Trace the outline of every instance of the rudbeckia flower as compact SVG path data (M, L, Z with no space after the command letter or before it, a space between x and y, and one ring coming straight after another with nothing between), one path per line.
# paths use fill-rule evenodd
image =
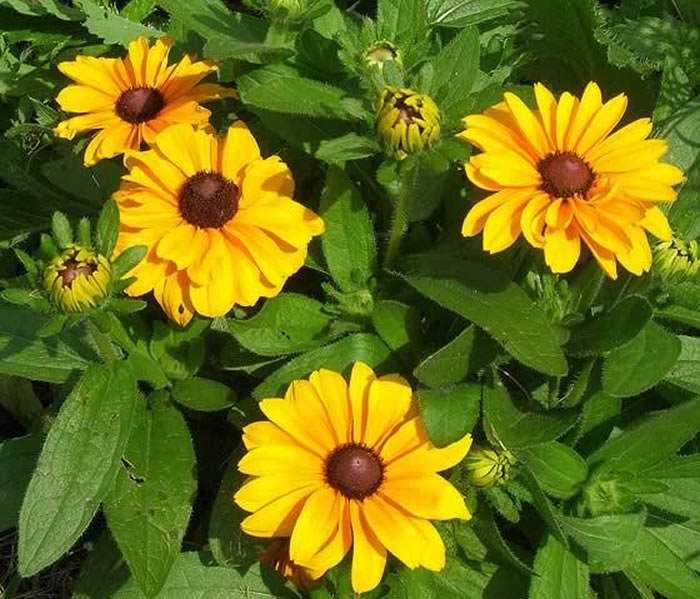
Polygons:
M468 116L463 121L466 129L458 136L484 151L472 157L466 165L467 176L477 187L495 192L471 208L463 224L462 235L473 236L483 231L483 248L492 253L503 251L514 243L521 233L532 246L543 249L546 263L557 274L573 270L580 256L582 242L587 246L605 273L613 279L617 277L617 262L637 276L650 269L652 257L646 231L665 241L671 239L671 230L664 214L656 204L675 200L676 193L672 186L683 181L683 173L677 167L658 162L668 148L663 140L647 139L653 128L649 118L638 119L614 132L626 109L628 99L622 93L603 104L599 87L589 82L580 100L567 92L557 100L545 86L539 83L534 86L537 109L531 110L513 93L505 93L503 102L488 109L482 114Z
M410 568L424 567L438 572L445 565L445 547L438 532L429 520L470 519L462 494L437 473L453 467L463 459L471 444L470 434L445 448L435 448L427 437L410 385L396 374L378 378L367 365L359 361L353 366L349 385L339 373L322 369L311 374L308 380L292 381L284 398L265 399L258 404L269 421L254 422L243 429L243 441L248 451L239 463L239 471L251 476L233 497L241 508L252 513L241 522L242 531L257 537L290 537L289 557L298 565L322 572L336 565L353 548L351 579L354 590L359 593L376 588L382 577L389 551Z
M137 297L151 291L170 318L184 327L195 312L208 317L222 316L236 305L252 306L259 298L277 296L288 277L303 265L311 238L324 232L323 222L316 214L293 200L294 182L289 168L277 155L262 159L256 140L240 120L232 125L224 139L190 125L173 125L157 135L150 150L126 152L125 163L128 171L114 196L120 211L120 231L115 253L136 244L148 247L146 258L128 275L138 278L125 292Z
M54 131L57 136L70 139L87 130L100 129L85 149L84 164L90 167L102 159L114 157L130 149L139 149L143 141L151 145L159 132L170 124L187 123L200 126L208 124L210 112L199 103L227 97L237 97L236 92L213 83L199 83L208 75L217 70L217 66L205 61L194 61L186 54L178 63L167 65L172 42L168 37L159 38L150 49L146 39L142 37L130 42L127 58L100 58L78 55L74 61L59 63L58 69L76 83L61 90L56 99L63 111L81 114L58 124Z

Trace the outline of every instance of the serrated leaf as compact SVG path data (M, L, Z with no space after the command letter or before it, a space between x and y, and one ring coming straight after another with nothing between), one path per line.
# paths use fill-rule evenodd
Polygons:
M206 43L203 53L206 58L215 61L220 61L237 58L244 59L254 55L259 58L274 59L283 59L294 54L294 50L290 46L246 41L222 37L215 37L209 39Z
M691 456L676 456L659 464L653 468L644 471L643 475L648 481L660 482L665 486L666 490L656 494L644 496L643 501L666 514L676 514L684 519L700 520L700 457L696 454Z
M119 44L126 47L132 41L141 36L151 38L163 36L163 32L153 27L132 21L118 14L109 8L100 5L93 0L81 0L81 5L86 16L84 25L88 31L108 44Z
M4 5L9 7L21 14L32 16L52 16L67 21L80 19L82 15L81 11L76 8L67 6L57 0L0 0L0 6Z
M421 415L430 438L434 446L443 447L460 439L472 431L479 417L481 397L481 386L477 384L464 384L453 388L430 390L425 389L417 392Z
M510 11L523 5L523 1L517 0L427 0L429 22L431 26L453 27L460 28L473 25L505 15Z
M90 367L76 385L62 406L48 434L23 502L19 522L19 569L23 576L31 576L56 560L71 547L89 524L113 481L128 441L137 396L136 382L126 362L115 362L108 365Z
M382 364L389 359L392 351L375 335L364 333L358 333L300 355L288 362L269 376L253 390L253 396L257 399L278 396L287 384L293 380L308 377L311 371L322 367L341 372L358 360L363 361L372 367Z
M109 257L112 253L116 244L119 231L119 211L116 202L112 199L108 199L105 203L100 213L97 223L95 234L95 242L96 248L101 255Z
M641 393L652 387L662 380L671 369L681 353L681 343L677 336L667 331L652 321L649 321L636 337L625 344L614 349L603 361L603 391L615 397L630 397Z
M647 530L666 546L688 566L696 571L700 570L700 555L698 551L700 544L700 520L688 520L683 517L679 518L665 513L658 513L650 513L645 525Z
M517 569L526 575L533 575L534 571L522 561L522 560L513 550L503 536L499 528L494 515L487 509L482 509L473 521L472 526L481 540L493 551L501 558L502 562Z
M326 230L321 238L321 242L325 259L334 281L342 291L350 292L366 288L368 281L374 273L376 262L376 245L373 226L368 209L354 184L343 170L335 166L329 166L318 212L325 222Z
M598 355L616 348L626 343L637 335L644 327L651 317L652 311L650 304L643 298L638 296L629 296L611 309L594 318L571 329L569 341L566 347L568 353L579 356L587 356Z
M148 398L148 405L139 406L131 434L113 487L103 502L108 525L140 589L149 597L156 596L165 582L170 570L178 555L188 522L197 485L195 453L189 431L182 415L169 401L165 392L157 392Z
M228 408L234 404L236 400L236 395L232 389L226 385L217 381L198 377L183 379L175 382L172 392L174 400L190 409L207 412L223 410Z
M282 293L276 297L267 300L260 311L249 319L220 318L213 321L212 329L230 334L246 349L261 356L277 356L309 350L330 339L330 326L333 320L332 316L324 312L323 304L304 295L292 293Z
M658 136L666 140L668 144L668 152L664 157L664 161L675 165L688 172L700 156L700 95L696 97L684 105L666 122L658 133Z
M681 343L681 352L675 364L666 377L665 380L677 386L700 395L700 339L682 335L678 337Z
M115 280L121 279L124 275L130 271L142 261L148 250L147 246L141 245L130 247L121 252L117 258L112 263L112 274Z
M426 254L410 256L402 262L402 277L412 286L424 295L448 309L472 321L496 339L511 355L524 364L547 374L562 375L567 372L567 365L556 334L543 312L533 303L522 289L515 284L504 274L479 262L456 259L435 252Z
M51 225L53 236L61 249L65 248L73 242L73 230L70 223L64 213L57 211L53 213Z
M375 330L389 347L394 351L401 353L406 351L414 343L418 343L421 330L421 318L420 311L415 307L393 300L381 300L375 303L371 318Z
M559 498L569 498L577 493L588 476L588 469L586 463L577 452L564 444L553 441L548 443L517 451L517 457L525 463L544 491L550 495Z
M535 575L531 580L528 597L532 599L583 599L591 595L588 566L562 544L553 535L548 534L539 548L535 557L534 565Z

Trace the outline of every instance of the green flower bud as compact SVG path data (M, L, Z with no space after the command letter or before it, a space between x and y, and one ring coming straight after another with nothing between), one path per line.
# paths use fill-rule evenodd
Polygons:
M700 249L696 241L686 242L675 237L671 240L657 243L653 249L653 272L659 278L665 281L680 281L696 276L700 268Z
M496 449L484 446L476 446L470 450L464 462L464 464L469 476L469 481L473 486L485 488L494 486L504 483L509 477L510 467L516 462L516 458L506 449Z
M400 52L397 47L389 41L379 41L372 45L365 51L364 58L367 65L381 70L386 62L395 62L399 67L402 63Z

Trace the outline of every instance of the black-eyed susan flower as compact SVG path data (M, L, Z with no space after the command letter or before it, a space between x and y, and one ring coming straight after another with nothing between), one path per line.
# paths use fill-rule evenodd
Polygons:
M438 107L429 96L421 94L409 89L398 89L388 85L382 92L377 104L376 117L376 124L377 130L385 145L391 152L397 160L403 160L407 155L429 147L440 135L440 116Z
M123 178L121 188L114 195L120 214L120 230L116 252L135 245L144 245L149 249L146 258L129 274L138 278L125 292L138 297L151 291L171 319L184 326L195 312L208 317L222 316L236 305L252 306L259 298L277 296L288 277L303 265L311 238L324 232L323 222L316 214L293 200L294 181L287 165L276 155L263 159L255 139L240 120L232 125L224 139L190 125L173 125L157 135L150 150L126 152L125 164L129 171Z
M468 479L471 484L477 487L487 488L501 484L509 478L511 466L515 463L516 460L512 453L505 449L497 449L485 446L476 446L470 452L464 462L464 466L468 474Z
M70 244L55 258L48 264L44 272L44 286L53 304L64 312L81 312L95 307L108 295L112 272L110 263L105 257L90 249L79 246L75 244Z
M277 538L272 540L265 550L260 556L259 561L275 570L292 582L301 590L309 590L318 584L325 571L315 571L298 565L290 558L289 551L289 538Z
M312 373L308 379L291 382L284 398L264 399L259 406L269 421L256 422L244 428L243 440L248 452L239 463L239 471L251 476L233 497L241 508L252 513L240 524L244 532L257 537L290 537L290 558L299 565L322 572L338 564L353 546L351 578L354 590L359 593L376 588L383 574L388 551L412 569L421 566L438 572L445 564L444 542L429 520L470 519L462 494L437 473L453 467L463 459L471 443L470 434L445 448L435 448L427 437L410 385L396 374L377 378L367 364L356 362L348 384L340 374L324 369Z
M675 237L668 241L658 242L653 249L654 258L653 271L658 277L666 281L680 281L696 276L700 269L700 249L697 241L693 240L687 242Z
M618 262L631 273L640 275L651 268L652 254L646 235L647 231L665 241L672 237L665 215L656 204L675 200L676 193L672 186L683 181L683 174L677 167L658 162L668 148L663 140L647 139L652 129L649 118L639 119L612 133L625 112L628 100L622 93L603 104L599 87L593 82L587 86L580 100L567 92L557 100L545 86L539 83L534 86L537 110L531 110L513 93L505 93L503 101L480 114L466 117L463 121L466 129L458 136L483 150L466 164L467 177L477 186L496 193L477 203L468 213L462 227L463 236L473 236L483 231L483 248L494 254L510 247L522 234L532 246L543 249L546 262L554 273L571 272L579 258L583 241L607 275L616 279Z
M100 129L87 146L84 155L84 165L90 166L105 158L110 158L123 153L129 149L139 149L143 141L151 145L159 131L172 124L187 123L200 126L208 123L210 112L199 103L227 97L237 97L234 91L212 83L199 83L218 68L207 61L194 61L186 54L178 63L167 65L172 41L166 37L159 39L150 48L146 39L142 37L130 43L127 58L100 58L78 55L74 61L63 62L58 65L59 70L75 82L61 90L56 99L63 111L81 114L59 123L53 133L68 140L87 130Z

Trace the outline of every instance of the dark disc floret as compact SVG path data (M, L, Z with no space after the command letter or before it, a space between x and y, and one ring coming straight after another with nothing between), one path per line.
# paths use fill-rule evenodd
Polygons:
M164 99L160 91L154 88L148 87L139 87L124 91L118 99L115 106L115 110L117 114L121 119L130 123L137 124L148 121L156 117L163 108L165 104Z
M80 263L75 260L69 260L65 262L64 267L60 272L62 280L62 286L65 287L71 288L74 280L82 276L88 276L94 273L97 267L91 264Z
M186 221L201 228L219 228L231 219L237 211L240 194L240 190L236 184L217 173L203 171L195 174L186 181L179 194L179 209L182 216Z
M414 119L420 118L420 112L414 107L407 104L405 96L400 96L395 103L395 107L400 111L395 124L402 120L408 125L413 123Z
M538 165L538 169L542 178L542 189L551 195L557 197L570 197L576 195L585 195L592 185L596 175L586 161L573 152L566 152L554 152L543 159Z
M372 494L378 489L382 482L384 474L384 468L380 458L370 449L362 445L354 444L348 444L337 449L331 454L326 463L326 478L328 483L346 497L352 499L363 499Z

